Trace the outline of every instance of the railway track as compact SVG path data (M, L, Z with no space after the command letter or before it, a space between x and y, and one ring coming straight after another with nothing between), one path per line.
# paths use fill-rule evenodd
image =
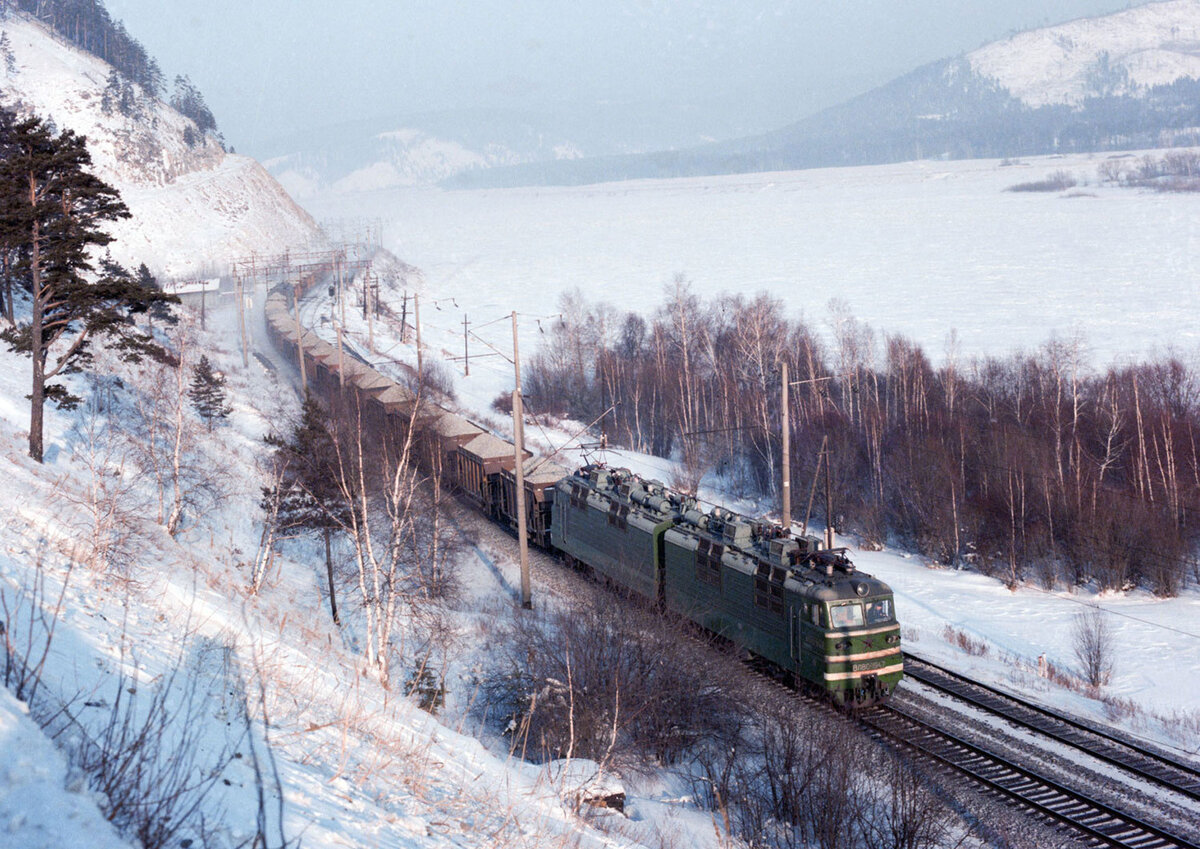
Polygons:
M1200 837L1185 829L1156 823L1119 805L1092 796L1072 780L1052 777L1018 758L995 751L938 727L914 707L894 700L857 713L855 718L874 736L915 751L954 772L966 776L985 792L1001 797L1048 824L1072 832L1093 845L1147 849L1200 849ZM913 656L906 656L906 675L967 704L1186 797L1200 801L1200 771L1164 753L1155 752L1079 720L1029 703ZM540 565L541 580L549 579L557 593L569 595L578 590L577 576L563 564L547 557ZM759 675L759 680L819 710L837 711L824 700L786 687L771 676Z
M1005 753L1003 745L990 746L934 724L915 704L895 700L860 712L857 719L876 737L900 745L966 777L987 792L996 794L1042 819L1076 832L1092 845L1152 849L1200 849L1200 837L1193 828L1153 821L1128 803L1106 801L1088 792L1077 768L1069 778L1055 777L1024 758ZM1150 750L1113 733L1013 697L910 655L906 660L906 675L979 711L996 716L1061 745L1191 800L1200 799L1200 771L1164 753Z
M1001 755L987 750L926 722L895 705L868 709L860 715L860 721L878 734L893 740L967 776L986 789L1000 794L1042 817L1068 826L1097 846L1131 847L1135 849L1198 849L1193 838L1175 833L1090 796Z
M964 677L936 664L912 655L906 655L906 676L989 712L1003 717L1010 722L1052 738L1064 744L1086 752L1097 760L1116 766L1147 781L1196 800L1200 800L1200 769L1160 750L1153 749L1129 737L1027 701Z

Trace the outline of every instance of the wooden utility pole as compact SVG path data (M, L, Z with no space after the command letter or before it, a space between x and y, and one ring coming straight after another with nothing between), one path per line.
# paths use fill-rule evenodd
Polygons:
M402 296L401 338L401 343L407 343L407 306L408 296L406 290Z
M789 398L789 375L787 362L782 362L781 397L782 458L781 477L781 522L785 536L791 534L791 511L790 449Z
M464 313L463 323L464 349L464 376L469 377L469 356L468 333L468 319L466 314Z
M375 354L374 331L374 317L378 308L378 292L376 283L374 294L374 302L373 307L368 314L368 340L369 350L372 355Z
M247 336L246 334L244 284L242 276L239 274L235 276L236 284L236 294L238 305L238 309L239 329L243 362L244 367L248 366Z
M414 319L416 334L417 366L419 380L423 372L423 359L421 335L421 326L419 312L419 295L414 293L413 297L414 303Z
M339 373L339 387L344 393L345 375L345 369L343 341L343 326L339 324L337 328L338 369Z
M512 396L516 489L516 511L520 557L521 593L521 605L523 609L532 609L531 588L528 554L528 538L524 482L524 461L523 408L521 394L521 386L517 324L517 313L513 310L512 317L515 385Z
M294 284L293 299L293 311L295 322L295 327L297 338L297 350L302 387L303 392L307 397L308 390L302 340L303 331L300 320L299 311L299 301L300 283Z

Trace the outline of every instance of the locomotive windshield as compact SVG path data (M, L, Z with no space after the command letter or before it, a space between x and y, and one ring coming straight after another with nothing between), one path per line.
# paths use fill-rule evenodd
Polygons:
M866 622L871 625L885 623L891 621L892 617L892 602L891 598L884 598L868 601L866 604Z
M856 627L864 625L864 616L862 604L858 602L850 602L831 606L831 625L836 628Z

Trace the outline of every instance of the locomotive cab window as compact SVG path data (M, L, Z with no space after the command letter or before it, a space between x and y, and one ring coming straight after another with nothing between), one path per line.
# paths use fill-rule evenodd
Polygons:
M864 625L864 617L862 605L858 602L850 602L833 605L830 609L832 627L839 628L855 627Z
M867 624L881 624L892 620L892 600L889 598L884 598L866 602L866 620Z
M828 620L826 615L825 608L822 604L808 604L810 620L813 625L817 625L822 628L828 627Z

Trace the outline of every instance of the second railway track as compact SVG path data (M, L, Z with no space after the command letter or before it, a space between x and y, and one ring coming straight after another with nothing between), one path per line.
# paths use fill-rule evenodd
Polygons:
M1004 740L982 741L964 730L972 723L958 719L951 731L943 709L923 708L920 699L898 699L860 713L859 720L874 734L968 777L975 785L1003 797L1040 818L1072 831L1092 845L1154 849L1200 849L1200 835L1192 802L1200 798L1200 772L1178 758L1077 719L1034 705L910 655L906 660L906 676L971 711L998 718L1056 747L1066 747L1072 752L1067 769L1049 770L1039 764L1038 755L1020 752L1021 745ZM1173 804L1134 803L1134 792L1109 778L1108 792L1096 793L1097 775L1086 764L1097 763L1174 794Z
M906 676L1004 718L1010 722L1050 737L1072 747L1086 752L1097 760L1116 766L1145 780L1196 800L1200 800L1200 768L1168 753L1124 735L1038 705L964 677L945 668L910 654L906 656Z

